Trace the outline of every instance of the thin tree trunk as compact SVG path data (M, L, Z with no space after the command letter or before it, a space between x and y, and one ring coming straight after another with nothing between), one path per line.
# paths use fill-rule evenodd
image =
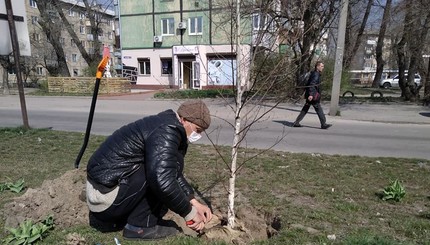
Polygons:
M406 69L406 65L405 48L406 43L405 39L405 35L404 33L401 39L396 45L397 59L399 74L399 86L402 92L401 96L404 97L405 97L405 86L406 88L405 82L404 73Z
M421 81L424 86L424 98L428 98L430 101L430 58L426 58L428 59L428 67L427 72L425 78L425 82ZM421 36L420 40L427 40L427 37L428 31L430 27L430 11L428 11L427 14L424 24L424 28L422 34L421 32Z
M231 156L232 156L232 160L230 168L230 172L228 194L228 203L227 226L231 228L235 228L235 189L235 185L237 165L237 158L240 139L241 123L242 94L243 94L241 83L241 46L241 34L240 11L240 0L236 0L236 52L236 101L235 120L234 131L235 131Z
M383 59L383 48L386 30L388 23L388 19L390 15L390 12L392 0L387 0L386 3L385 7L381 24L380 31L378 36L378 40L376 48L376 55L377 67L375 76L373 82L372 87L378 87L380 79L381 79L385 62Z
M428 58L428 64L427 73L425 77L424 92L424 97L426 101L427 105L429 105L430 103L430 58Z
M3 94L5 95L9 95L10 93L10 91L8 79L8 72L6 68L2 67L3 71L3 79L2 77L3 83Z

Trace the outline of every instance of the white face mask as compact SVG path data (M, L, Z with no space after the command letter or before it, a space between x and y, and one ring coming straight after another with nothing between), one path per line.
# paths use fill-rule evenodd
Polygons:
M201 134L200 134L193 130L192 132L187 138L190 143L196 142L197 141L202 137ZM191 123L189 122L188 123L188 124L191 128Z
M202 136L200 136L202 135L194 131L191 131L193 132L189 135L191 136L188 136L188 141L191 143L198 141Z

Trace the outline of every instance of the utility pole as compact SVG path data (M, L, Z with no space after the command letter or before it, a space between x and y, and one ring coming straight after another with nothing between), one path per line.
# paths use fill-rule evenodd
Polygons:
M27 113L24 93L20 63L20 53L17 34L11 1L12 0L5 0L7 15L10 33L14 59L17 82L19 94L23 121L23 126L25 129L29 129L29 126Z
M422 79L421 82L422 86L424 86L424 98L427 98L430 94L430 55L424 55L421 57L425 58L429 58L428 61L428 68L426 76L425 80L424 78L425 84L423 84Z
M338 37L337 42L335 63L331 99L329 115L331 116L335 116L337 115L339 100L340 88L342 72L343 55L344 49L345 37L345 33L347 20L348 0L342 0L342 8L339 21L338 32Z

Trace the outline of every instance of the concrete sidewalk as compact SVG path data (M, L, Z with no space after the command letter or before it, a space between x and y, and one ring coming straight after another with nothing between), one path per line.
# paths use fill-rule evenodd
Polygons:
M335 117L328 116L328 120L332 118L336 120L340 119L347 120L352 120L376 122L397 123L430 124L430 107L417 105L412 103L402 103L389 102L385 103L357 103L341 104L339 105L340 115ZM144 92L134 93L123 95L108 96L104 95L99 96L99 100L116 100L149 101L155 101L159 100L152 97L157 91L148 91ZM295 113L299 113L303 105L302 103L282 103L277 107L292 112L294 118ZM218 101L221 99L205 99L206 103L211 104L211 107L224 106ZM322 103L325 114L329 113L330 102L327 101ZM312 106L309 111L310 115L314 113Z
M404 124L410 123L417 124L430 124L430 107L417 105L412 103L404 103L389 102L385 103L352 103L339 105L340 115L335 117L327 116L328 122L339 120L350 120L376 122ZM105 102L112 106L124 106L124 104L130 105L130 102L137 102L133 105L139 108L139 101L145 101L145 107L153 109L155 113L159 106L160 110L164 108L166 104L173 104L173 110L176 105L179 105L181 100L171 100L157 99L153 97L157 91L136 91L130 94L110 95L99 94L98 99L101 103ZM273 119L286 120L292 122L300 111L303 105L304 101L296 103L280 103L273 114ZM221 99L204 99L208 105L219 113L231 113L226 110L227 103ZM329 100L322 103L325 114L328 115L330 104ZM310 116L306 116L304 120L318 120L313 118L315 112L311 106L309 112ZM272 105L268 101L265 106L268 108Z
M373 104L346 104L340 105L340 118L345 119L351 120L368 121L374 122L397 123L430 124L430 107L415 105L417 104L399 103L393 103L377 104L371 103ZM326 105L329 107L329 104Z

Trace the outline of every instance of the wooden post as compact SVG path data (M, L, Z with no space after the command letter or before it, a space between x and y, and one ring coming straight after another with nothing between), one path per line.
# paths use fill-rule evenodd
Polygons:
M19 49L18 40L14 19L12 7L11 0L5 0L7 15L12 46L14 58L18 89L19 93L23 123L23 127L26 129L30 129L29 125L27 113L24 93L20 63L20 53Z

